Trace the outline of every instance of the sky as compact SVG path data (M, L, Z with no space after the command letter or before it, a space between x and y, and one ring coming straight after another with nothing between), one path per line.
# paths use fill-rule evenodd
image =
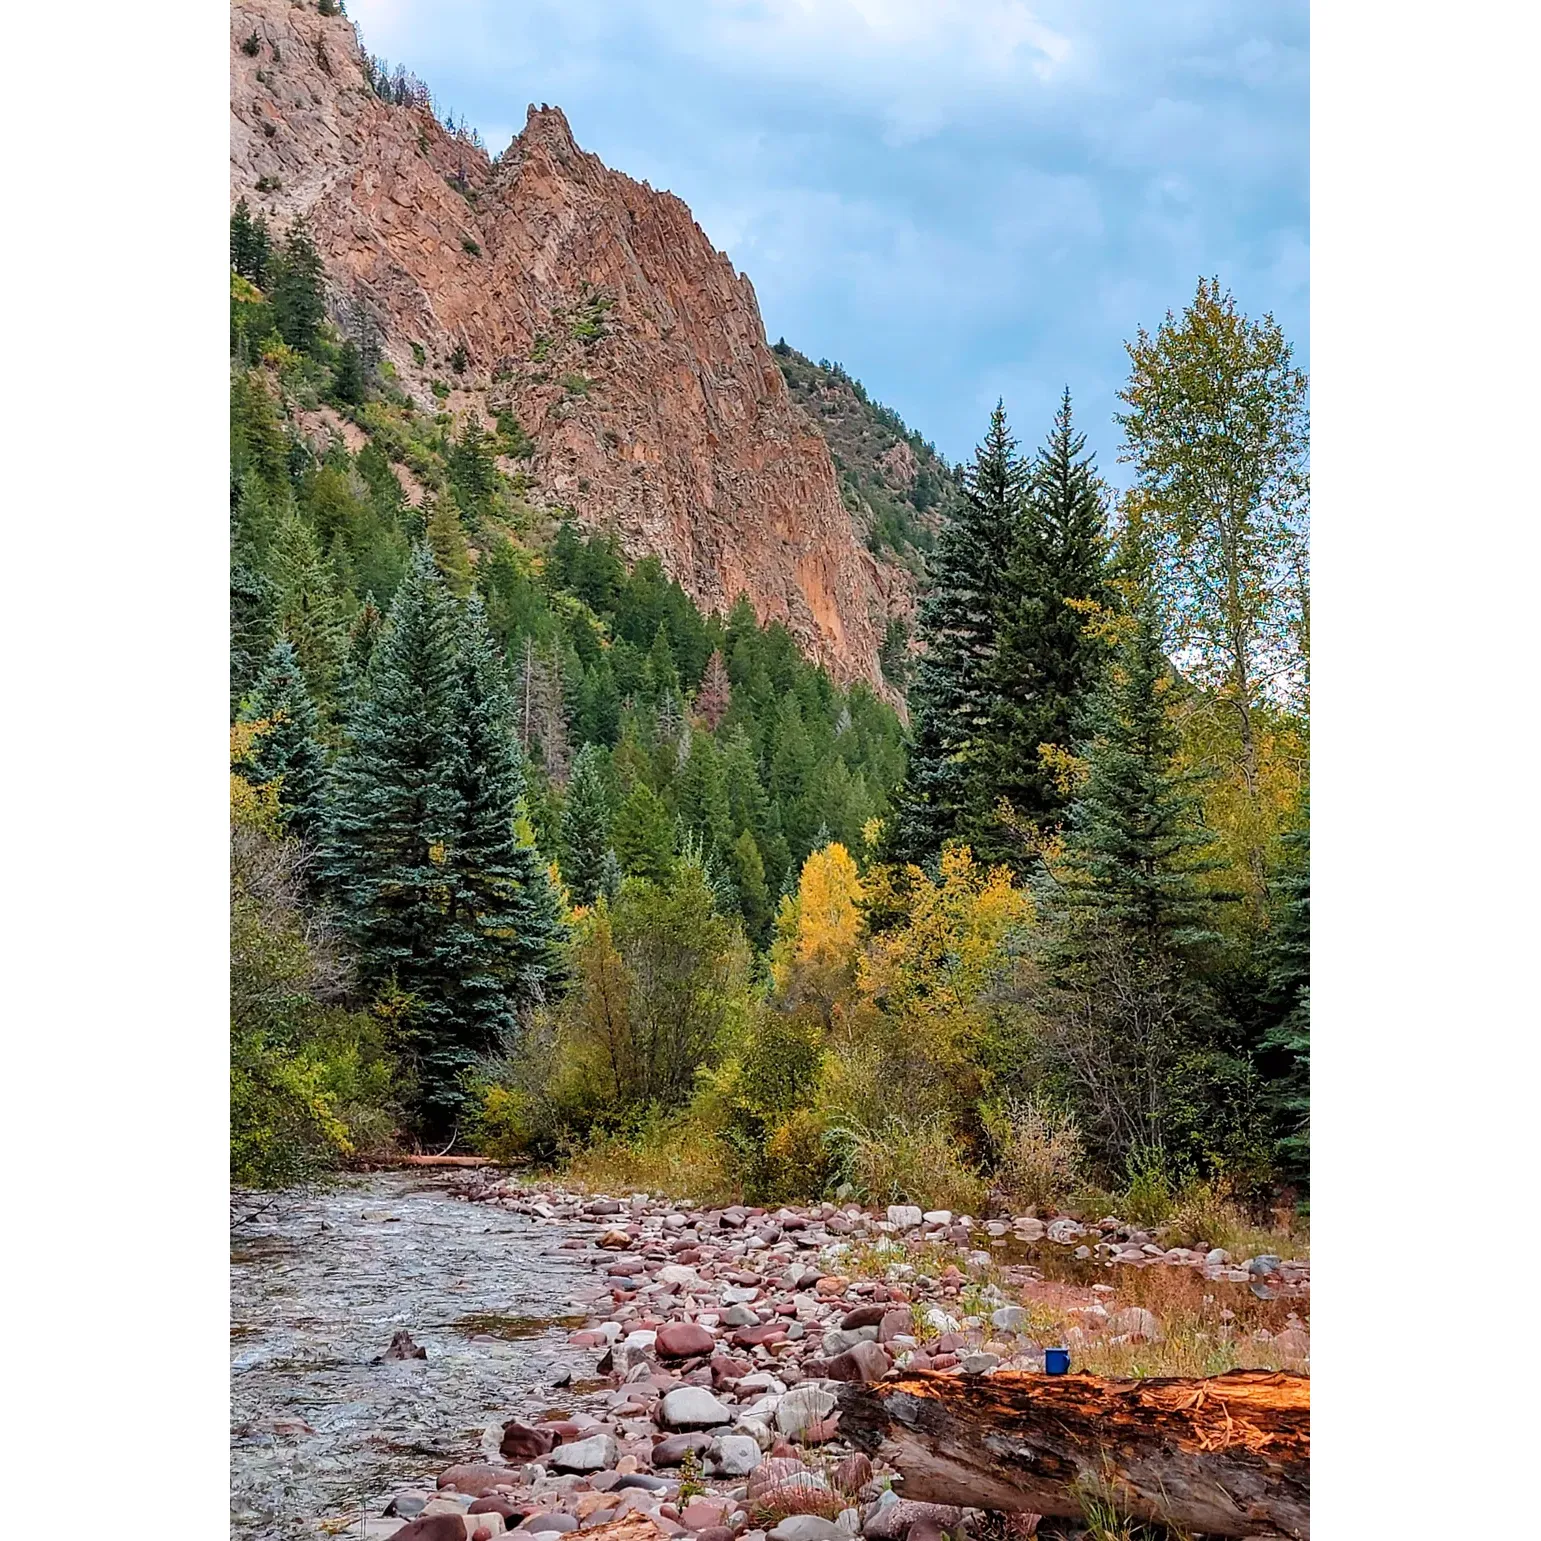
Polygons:
M1116 394L1126 374L1125 341L1190 301L1200 275L1218 275L1249 316L1272 311L1308 369L1308 3L1290 0L802 0L349 0L369 50L411 70L497 154L523 125L528 103L561 105L578 142L615 168L682 197L709 238L753 281L770 341L780 336L812 358L836 360L954 462L970 457L998 397L1025 448L1041 441L1065 385L1104 474L1120 484Z

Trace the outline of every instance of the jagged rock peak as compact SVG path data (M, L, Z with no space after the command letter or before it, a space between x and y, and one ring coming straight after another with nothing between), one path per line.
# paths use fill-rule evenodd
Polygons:
M524 128L494 167L478 147L445 131L425 106L397 106L373 94L352 24L282 0L235 0L231 12L231 203L244 196L282 228L306 216L335 295L381 319L384 352L416 402L432 404L435 385L452 387L443 407L457 416L512 411L537 446L529 470L532 501L572 510L585 525L615 530L630 558L653 554L703 607L725 610L744 592L762 620L778 619L841 680L864 678L885 690L877 659L888 615L909 607L909 576L876 561L857 536L821 432L792 399L765 335L752 284L709 242L682 201L613 170L579 147L560 107L531 105Z

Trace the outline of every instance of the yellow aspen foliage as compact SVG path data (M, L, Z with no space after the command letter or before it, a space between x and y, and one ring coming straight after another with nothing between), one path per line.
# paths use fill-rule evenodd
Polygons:
M905 869L909 922L878 934L863 954L857 975L860 994L889 1013L953 1011L973 1006L983 990L1000 975L1009 936L1030 924L1034 911L1028 891L1014 884L1009 870L1003 866L986 868L976 862L967 844L945 847L939 863L939 881L934 881L916 866ZM877 881L892 883L892 875L884 872Z
M230 729L230 819L233 827L250 828L276 838L280 831L280 821L277 780L254 785L243 773L243 768L249 764L259 739L270 725L266 720L235 722Z
M787 993L799 979L822 993L851 967L860 941L863 885L855 862L843 844L835 842L809 855L801 871L797 895L784 897L776 918L776 937L770 952L771 973L779 992Z

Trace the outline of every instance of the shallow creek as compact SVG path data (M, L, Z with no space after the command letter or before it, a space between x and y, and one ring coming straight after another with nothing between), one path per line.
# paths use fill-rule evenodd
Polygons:
M231 1399L232 1535L251 1541L316 1533L307 1522L324 1515L379 1513L392 1492L497 1446L502 1421L533 1406L550 1406L568 1324L585 1309L574 1297L593 1282L589 1271L558 1248L568 1231L454 1197L449 1181L411 1173L382 1173L350 1180L332 1189L236 1203L231 1238ZM371 1364L401 1327L428 1353L427 1359Z

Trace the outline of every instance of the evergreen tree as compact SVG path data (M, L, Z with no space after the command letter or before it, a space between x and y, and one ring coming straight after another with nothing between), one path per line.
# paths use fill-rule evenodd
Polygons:
M1215 893L1201 885L1198 877L1219 867L1210 854L1215 837L1203 826L1198 788L1203 777L1178 766L1180 736L1170 708L1179 679L1165 655L1155 595L1142 583L1134 589L1124 631L1107 674L1086 704L1081 748L1087 776L1069 810L1066 828L1067 901L1093 910L1117 927L1178 953L1212 938Z
M260 213L253 219L246 200L243 196L238 202L230 220L230 259L233 270L260 288L266 288L271 250L271 244L266 218Z
M277 595L276 624L292 643L312 697L325 718L330 716L336 703L347 654L347 638L331 569L310 526L294 512L288 512L280 521L274 547L272 576Z
M999 688L995 673L1002 601L1021 516L1025 473L999 402L966 479L966 497L943 523L932 563L933 586L920 607L918 634L924 647L909 700L915 725L908 773L891 836L894 855L919 862L935 854L946 840L971 836L992 801L982 794L973 752L999 719Z
M605 859L610 853L610 802L604 774L602 753L594 744L586 744L574 759L561 820L562 874L575 904L592 905L605 889Z
M1304 1185L1309 1185L1310 1041L1310 873L1309 805L1306 801L1298 827L1283 836L1287 857L1269 890L1274 914L1269 939L1269 998L1277 1020L1261 1040L1265 1055L1278 1060L1278 1069L1270 1084L1269 1097L1280 1131L1278 1146L1279 1164L1285 1176Z
M460 610L458 633L457 754L453 760L458 826L449 848L447 866L453 881L452 913L456 924L469 940L462 966L452 984L454 1036L440 1041L430 1059L431 1079L443 1089L455 1084L474 1061L511 1036L520 1011L543 1000L556 967L557 915L547 874L531 839L520 837L525 786L522 759L512 730L511 705L501 658L489 631L480 602L474 599Z
M675 794L680 822L700 839L705 857L718 857L730 842L732 831L727 790L721 754L711 736L698 730L691 735L689 755L677 778Z
M244 712L245 720L267 724L256 741L246 769L246 779L257 785L278 781L277 801L286 831L310 843L322 833L326 764L320 741L320 719L306 685L295 649L283 636L274 644Z
M426 539L438 569L452 593L462 598L470 593L473 580L472 566L464 530L451 498L441 496L435 502L426 524Z
M1068 750L1102 663L1103 644L1087 634L1087 616L1076 604L1105 604L1108 600L1106 514L1093 456L1085 454L1085 437L1073 428L1070 394L1067 387L1048 440L1035 457L1007 583L994 674L998 711L983 737L977 761L991 800L1006 799L1016 820L1042 834L1058 820L1067 799L1038 752L1045 744ZM997 819L986 821L976 836L976 856L989 861L1006 860L1024 870L1029 856L1019 835Z
M459 438L452 444L447 458L450 477L458 505L472 521L491 511L499 482L493 440L484 432L479 416L473 412L465 425Z
M696 711L714 733L732 706L732 687L721 649L712 650L696 698Z
M294 226L275 265L270 295L276 329L283 341L301 352L311 351L318 337L325 314L324 272L321 260L303 220Z
M334 400L346 406L361 406L367 395L367 380L364 366L358 347L353 338L349 337L342 343L333 375L332 394Z
M347 738L332 775L321 874L358 952L362 980L371 990L398 992L404 1003L404 1047L418 1067L423 1132L441 1138L454 1124L466 1047L457 1015L460 980L480 962L481 941L461 919L451 854L466 827L464 747L458 718L464 708L455 605L425 548L419 548L391 606L385 632L376 648L366 693L349 720Z
M1178 762L1179 736L1169 707L1179 680L1163 652L1158 611L1148 583L1133 584L1124 628L1100 684L1087 703L1081 749L1087 776L1067 814L1063 873L1040 892L1046 988L1038 1009L1067 1089L1094 1144L1114 1169L1143 1152L1156 1151L1179 1172L1243 1162L1255 1148L1257 1080L1245 1058L1237 1054L1201 968L1216 938L1213 921L1220 895L1199 880L1218 866L1210 854L1214 837L1202 826L1195 776Z
M764 946L769 935L773 914L762 856L751 831L744 829L728 852L728 865L746 932L757 947Z
M625 874L660 883L666 881L673 867L674 837L673 823L665 805L645 782L639 782L617 810L613 828L614 847Z

